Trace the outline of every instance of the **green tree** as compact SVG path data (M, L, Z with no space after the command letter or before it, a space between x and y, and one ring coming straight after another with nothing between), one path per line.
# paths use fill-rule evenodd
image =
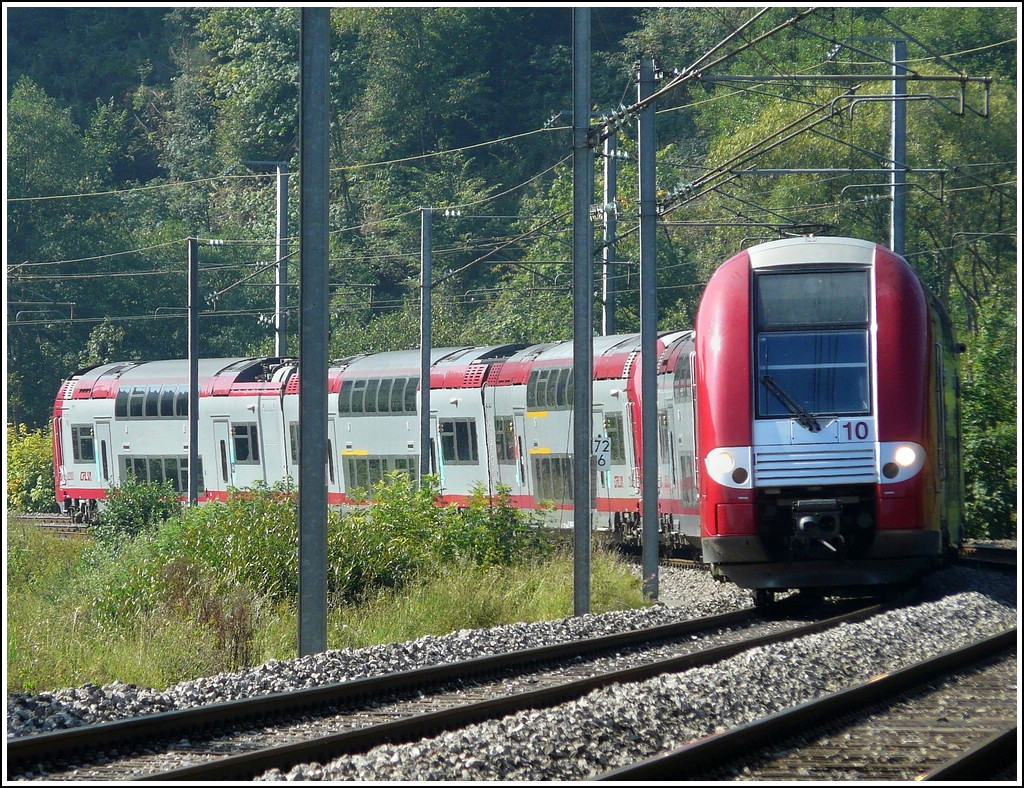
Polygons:
M56 512L52 433L50 429L28 430L18 426L7 424L6 465L7 509L20 512Z
M1004 296L984 299L978 333L968 350L964 362L963 410L964 462L968 535L977 537L1015 538L1017 527L1017 474L1018 468L1017 441L1017 327L1014 319L1013 298Z

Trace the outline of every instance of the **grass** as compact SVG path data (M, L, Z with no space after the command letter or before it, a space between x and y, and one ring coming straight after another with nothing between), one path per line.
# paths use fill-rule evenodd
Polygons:
M169 588L178 576L187 577L187 594L164 594L155 604L149 594L146 605L115 595L132 613L113 617L102 597L110 589L110 578L146 552L146 537L113 553L86 540L64 539L9 518L7 537L7 692L38 692L90 682L102 684L117 680L161 689L184 680L296 656L297 620L293 594L274 597L254 591L244 583L212 583L208 569L168 561L160 570ZM559 552L511 566L455 560L425 565L402 585L367 588L357 599L339 593L331 598L328 626L328 648L358 647L516 622L546 620L571 615L573 604L572 555ZM592 612L644 606L639 582L616 556L596 550L592 557Z

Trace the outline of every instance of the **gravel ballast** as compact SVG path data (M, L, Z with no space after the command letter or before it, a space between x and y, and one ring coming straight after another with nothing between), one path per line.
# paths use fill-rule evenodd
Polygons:
M583 699L550 710L526 712L412 744L380 747L364 755L343 758L328 765L302 765L285 774L270 771L264 779L313 780L583 780L658 751L761 716L1016 625L1016 579L972 569L954 568L933 574L923 583L929 601L787 644L755 649L712 667L597 691ZM660 595L676 606L657 605L647 609L474 630L361 649L337 650L289 661L271 661L253 669L183 682L162 692L123 684L90 685L35 695L13 694L8 697L8 736L15 736L341 681L679 621L750 606L752 592L718 582L701 570L663 569Z
M524 712L410 744L381 746L363 755L342 757L325 765L301 765L284 774L276 770L264 774L263 780L519 780L523 781L592 779L602 773L704 736L750 721L1016 626L1016 587L1013 579L964 569L952 569L933 576L926 582L934 600L786 643L752 649L720 663L638 683L600 689L579 700L552 709Z

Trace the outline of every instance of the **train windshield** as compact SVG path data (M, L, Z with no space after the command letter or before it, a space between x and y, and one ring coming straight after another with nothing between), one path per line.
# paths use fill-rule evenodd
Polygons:
M867 270L788 273L762 273L756 278L756 351L758 368L757 413L759 418L782 418L801 413L867 415L871 409L868 330L869 307Z

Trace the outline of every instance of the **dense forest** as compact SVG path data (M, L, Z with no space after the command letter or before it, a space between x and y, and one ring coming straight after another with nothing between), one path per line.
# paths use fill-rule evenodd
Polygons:
M1006 535L1016 530L1017 80L1017 7L791 8L596 8L591 19L594 120L637 101L636 63L654 57L667 91L658 101L658 310L661 329L690 327L703 284L717 265L746 244L793 233L844 234L887 243L890 80L815 81L796 75L891 75L892 40L907 42L907 258L951 315L963 343L963 415L969 507L975 534ZM203 356L272 354L277 183L269 161L289 165L290 235L298 231L298 8L7 8L7 421L32 428L46 424L59 382L77 368L110 360L184 357L187 238L200 237ZM417 346L420 207L434 207L433 246L436 277L451 273L434 293L435 345L562 339L571 337L571 8L372 8L331 10L330 161L331 356ZM616 132L618 160L617 324L619 332L638 331L636 124L631 117ZM600 201L605 160L595 155L596 202ZM301 257L289 256L290 281L298 282ZM991 77L990 85L951 78Z

